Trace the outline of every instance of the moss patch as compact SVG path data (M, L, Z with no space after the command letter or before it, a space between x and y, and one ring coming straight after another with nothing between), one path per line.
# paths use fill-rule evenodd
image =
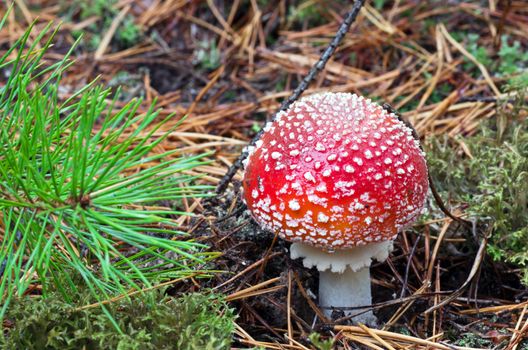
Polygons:
M487 220L493 223L494 230L487 250L493 258L515 264L521 269L523 283L528 286L528 120L526 116L527 106L522 102L525 94L521 93L515 103L499 109L499 117L483 126L475 136L468 138L460 138L458 142L465 144L471 156L450 144L447 139L437 138L429 141L429 165L437 188L455 205L468 206L467 212L480 221Z
M216 295L190 294L177 298L170 297L159 291L153 291L140 298L123 299L117 302L107 305L106 311L110 313L118 326L118 331L101 307L97 307L81 310L61 301L60 298L25 298L14 301L3 323L9 325L4 339L0 341L1 348L10 349L62 349L121 349L229 349L232 339L234 312Z

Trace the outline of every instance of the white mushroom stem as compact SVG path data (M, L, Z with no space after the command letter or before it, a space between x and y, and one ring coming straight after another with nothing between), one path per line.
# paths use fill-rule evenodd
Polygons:
M319 288L319 303L326 316L330 317L334 308L343 310L346 316L350 316L353 323L363 322L371 325L377 321L371 310L365 312L360 309L351 310L347 308L372 305L370 274L369 270L372 260L382 261L386 260L393 246L393 241L384 241L386 242L373 243L344 250L338 250L330 252L302 243L293 243L290 249L292 259L303 258L303 265L308 268L315 266L320 273Z
M351 268L347 268L343 273L335 273L330 270L320 271L319 276L319 303L325 315L330 318L334 308L338 310L343 309L345 316L352 316L352 322L356 323L359 322L367 324L375 323L375 317L371 310L365 311L365 309L349 309L358 307L371 305L372 301L371 293L370 272L370 267L364 267L354 272Z

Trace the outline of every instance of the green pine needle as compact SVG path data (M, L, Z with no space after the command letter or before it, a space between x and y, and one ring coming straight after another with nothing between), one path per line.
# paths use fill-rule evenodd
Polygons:
M71 63L66 55L61 61L45 67L41 59L52 42L54 32L45 40L49 27L28 44L30 28L0 60L0 69L10 73L7 83L0 87L0 292L2 299L0 317L4 315L10 299L24 294L32 284L41 284L44 295L51 289L60 290L67 301L75 297L70 292L87 287L99 301L134 288L150 287L153 281L186 276L204 267L204 263L215 257L215 253L205 252L204 245L194 242L183 232L178 231L175 218L185 213L176 209L144 208L166 200L174 207L181 198L205 196L210 187L197 184L196 177L185 175L185 171L206 163L201 155L177 158L170 157L172 152L157 155L152 151L172 130L156 138L164 121L154 125L159 115L153 106L146 114L137 114L141 101L133 101L118 110L115 106L119 94L90 83L64 102L59 101L58 94L61 76ZM81 276L86 286L78 286L70 278L58 277L73 270Z

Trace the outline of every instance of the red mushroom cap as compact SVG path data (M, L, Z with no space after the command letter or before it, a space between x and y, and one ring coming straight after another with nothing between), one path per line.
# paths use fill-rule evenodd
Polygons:
M245 201L253 216L260 225L278 234L286 240L303 242L328 249L339 249L394 239L400 229L413 222L420 213L427 195L428 185L426 161L417 141L412 135L412 131L393 114L389 113L378 105L357 95L345 93L324 93L307 97L294 103L289 109L278 114L275 122L267 125L261 138L250 152L246 165L243 183Z

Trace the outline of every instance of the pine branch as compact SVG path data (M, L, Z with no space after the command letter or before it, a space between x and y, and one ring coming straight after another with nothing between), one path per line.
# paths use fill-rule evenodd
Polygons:
M44 37L50 32L45 29L28 44L31 27L0 60L0 69L10 70L8 80L0 91L0 269L0 319L5 313L12 297L23 294L32 284L40 284L44 297L51 290L58 290L68 302L79 289L87 288L98 299L150 285L154 280L171 279L193 273L216 255L204 250L205 245L190 240L186 232L181 232L175 218L186 213L173 208L182 197L205 197L212 187L197 184L195 176L185 175L186 171L207 163L202 155L174 158L173 151L157 155L153 151L174 129L160 133L161 127L172 115L158 123L158 113L153 107L143 114L137 113L142 101L134 100L114 110L119 94L92 84L83 88L65 102L58 98L61 76L70 65L68 53L62 60L47 67L43 66L41 59L52 42L54 33L44 42ZM72 273L82 279L82 286L72 281ZM160 201L170 201L170 207L158 207ZM69 276L65 286L63 276Z

